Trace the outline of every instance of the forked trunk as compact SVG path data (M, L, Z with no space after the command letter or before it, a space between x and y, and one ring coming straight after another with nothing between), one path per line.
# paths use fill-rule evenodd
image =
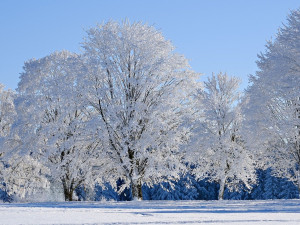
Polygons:
M64 193L65 201L73 201L73 191L74 193L73 183L70 184L72 185L68 185L68 181L67 183L65 179L64 179L62 180Z

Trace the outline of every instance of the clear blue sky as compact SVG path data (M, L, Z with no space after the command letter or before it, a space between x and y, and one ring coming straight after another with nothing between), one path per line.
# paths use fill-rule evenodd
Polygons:
M248 74L254 73L256 69L255 61L259 52L264 51L266 41L276 34L278 27L286 21L286 17L292 9L297 9L300 5L300 0L251 0L247 1L237 0L109 0L0 0L0 82L4 84L9 88L15 89L19 80L19 74L22 70L23 63L31 58L41 58L54 51L64 49L76 52L80 52L80 44L85 35L84 29L92 27L99 23L112 19L120 21L126 17L131 21L143 21L161 30L167 39L171 40L179 52L185 55L190 61L192 67L195 71L203 73L208 76L213 72L223 72L243 78L243 87L247 87L247 78Z

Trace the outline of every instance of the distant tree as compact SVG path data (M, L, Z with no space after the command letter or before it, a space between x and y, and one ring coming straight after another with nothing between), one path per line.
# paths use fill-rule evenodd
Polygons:
M5 142L8 135L9 136L12 125L14 123L17 112L16 112L14 100L16 96L15 92L11 90L5 90L5 89L4 85L0 83L0 161L3 161L3 157L8 150L5 146Z
M3 185L5 190L8 194L14 200L20 201L25 199L29 199L38 201L47 200L47 195L51 193L48 193L50 184L46 176L49 172L47 168L44 165L33 158L27 155L21 157L17 155L11 155L6 161L5 168L3 171Z
M204 88L199 88L195 98L196 106L199 111L199 115L197 123L199 125L195 127L195 132L193 149L190 154L192 159L191 161L195 164L194 173L199 179L207 178L211 181L216 182L220 184L218 199L223 199L225 187L232 189L239 189L243 183L250 190L251 184L255 182L255 164L254 157L248 149L242 137L241 128L243 120L243 116L241 112L241 97L238 89L240 81L234 77L230 77L225 74L220 73L216 77L214 74L204 84Z
M195 184L194 185L196 188L198 193L198 197L197 200L217 200L218 198L219 185L218 183L209 181L209 179L207 178L200 180Z
M165 182L153 185L152 187L144 187L144 191L146 192L146 200L193 200L197 199L199 194L195 185L197 185L196 182L191 175L187 174L186 176L182 177L181 178L181 179L177 181L173 181L172 183L168 182Z
M106 155L113 161L107 174L112 175L111 183L115 183L116 176L125 181L124 187L131 186L133 199L142 199L142 185L155 183L179 178L179 171L186 167L182 163L184 155L181 147L189 140L190 130L184 122L188 114L189 107L187 106L196 77L195 73L189 70L189 65L186 59L181 55L174 53L174 48L170 42L165 40L162 34L150 26L139 23L124 22L120 24L115 22L110 22L88 30L88 35L84 44L84 75L81 82L82 88L82 94L92 108L98 113L94 120L96 127L92 130L99 131L99 135L106 145Z
M7 193L11 194L10 189L11 187L6 186L7 178L7 165L8 161L5 157L9 152L9 147L8 149L6 143L9 138L10 130L13 123L15 121L16 113L14 101L16 93L14 91L10 90L5 90L4 84L0 84L0 181L2 185L0 187L1 188L5 189L6 193Z
M12 124L16 115L15 107L14 104L15 92L9 89L10 90L5 90L3 84L0 84L0 137L4 137L8 135Z

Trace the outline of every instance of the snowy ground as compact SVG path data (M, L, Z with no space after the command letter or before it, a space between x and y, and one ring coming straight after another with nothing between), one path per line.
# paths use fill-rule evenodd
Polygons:
M275 225L279 224L284 225L300 225L300 200L275 200L273 201L153 201L131 202L82 202L60 203L38 203L16 204L0 204L0 224L210 224L230 224L243 225L248 224L267 225Z

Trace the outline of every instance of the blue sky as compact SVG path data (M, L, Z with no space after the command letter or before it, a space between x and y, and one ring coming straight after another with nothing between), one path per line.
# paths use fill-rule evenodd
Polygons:
M176 47L176 51L182 53L188 58L193 69L200 73L204 73L203 80L213 72L217 73L221 71L239 77L243 80L242 88L247 87L247 76L254 73L256 69L255 61L259 52L264 51L266 41L275 36L278 28L285 22L290 10L297 9L300 5L300 0L254 0L248 1L236 0L109 0L20 0L0 0L0 82L9 88L15 89L19 80L19 74L25 61L31 58L41 58L57 50L66 50L80 52L80 44L85 36L85 30L109 19L120 21L126 18L132 21L141 21L153 25L163 33L167 39L171 40Z

